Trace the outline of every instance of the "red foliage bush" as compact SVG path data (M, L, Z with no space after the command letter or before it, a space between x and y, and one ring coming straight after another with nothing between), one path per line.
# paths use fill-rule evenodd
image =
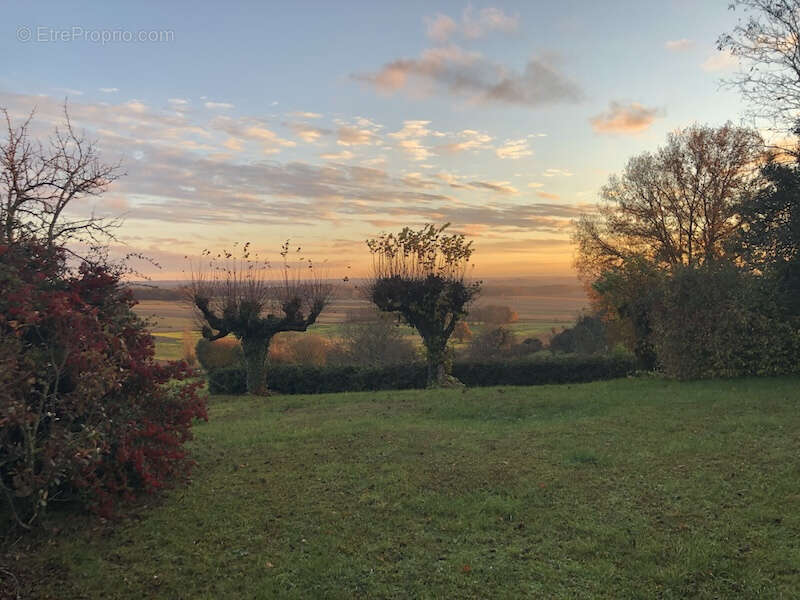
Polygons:
M204 399L197 394L200 383L189 377L193 374L183 361L161 366L154 361L154 343L143 322L131 309L135 303L130 292L120 285L120 272L112 267L85 263L76 271L67 268L64 251L29 243L0 247L0 459L0 489L17 524L31 526L54 499L78 499L102 516L112 514L120 499L129 499L138 491L153 492L187 473L191 464L183 445L191 436L191 426L195 418L207 419Z

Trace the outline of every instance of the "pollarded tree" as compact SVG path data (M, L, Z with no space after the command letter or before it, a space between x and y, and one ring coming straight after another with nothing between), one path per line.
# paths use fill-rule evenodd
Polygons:
M301 258L298 265L292 266L289 262L288 240L282 247L283 263L278 273L271 269L268 261L261 261L246 242L238 257L226 251L213 257L207 250L208 263L192 274L192 283L189 289L190 299L198 313L204 338L213 341L231 334L241 341L246 367L248 392L257 395L267 395L267 358L270 342L277 333L289 331L307 331L331 300L333 286L315 275L312 263Z
M407 227L397 234L383 234L367 241L373 260L373 277L367 287L367 297L382 311L397 313L421 335L425 349L428 367L428 386L442 387L459 383L451 376L446 354L448 341L457 324L467 313L466 308L479 292L481 283L466 281L466 271L473 251L472 242L468 242L462 234L445 234L448 224L438 227L431 224L419 230L413 230Z

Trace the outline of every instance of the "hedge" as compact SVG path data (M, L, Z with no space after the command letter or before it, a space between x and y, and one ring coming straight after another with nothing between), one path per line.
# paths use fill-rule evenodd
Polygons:
M467 386L532 385L584 382L623 377L636 370L635 358L627 356L577 356L576 355L514 360L503 362L458 362L453 365L453 374ZM424 388L426 384L426 365L418 363L377 367L337 366L318 367L297 365L273 365L268 368L268 386L272 391L285 394L304 394ZM246 390L246 375L244 369L234 367L214 370L209 373L209 391L213 394L244 394Z

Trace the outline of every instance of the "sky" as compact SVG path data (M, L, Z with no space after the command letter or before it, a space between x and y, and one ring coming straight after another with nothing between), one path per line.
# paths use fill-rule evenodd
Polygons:
M19 120L35 109L36 134L44 136L60 119L65 100L73 122L94 139L107 162L121 161L125 174L103 196L80 203L75 212L124 217L118 251L143 252L162 266L141 268L155 279L179 279L190 257L248 240L266 256L276 256L287 238L333 272L365 275L370 261L364 240L381 232L445 222L474 241L475 274L482 277L567 276L573 273L572 221L595 208L602 185L635 154L656 149L670 131L696 123L715 125L740 121L745 109L736 91L720 85L737 67L735 59L715 49L716 37L731 29L740 15L728 9L728 0L453 2L63 2L4 2L0 34L0 104Z

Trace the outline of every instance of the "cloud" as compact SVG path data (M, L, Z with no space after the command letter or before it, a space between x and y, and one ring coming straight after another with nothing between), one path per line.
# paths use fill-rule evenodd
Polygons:
M323 159L332 161L347 160L351 159L355 156L350 150L344 150L338 153L324 153L320 155Z
M431 133L427 127L430 123L430 121L420 120L407 120L403 122L403 127L401 130L389 134L390 137L398 139L404 139L424 137Z
M536 182L531 182L527 184L528 187L533 188L539 188L544 187L544 183Z
M422 144L420 139L428 136L431 132L427 127L431 121L419 120L408 120L403 122L403 127L401 130L388 134L391 138L398 140L395 146L415 161L420 161L425 160L432 156L430 149Z
M319 113L300 111L296 111L289 113L289 116L296 118L309 119L317 119L322 118L323 115Z
M553 168L548 168L541 174L546 177L567 176L571 176L574 174L569 171L565 169Z
M218 102L208 101L203 105L208 109L216 110L218 109L225 110L234 108L234 104L223 102Z
M466 185L474 189L483 189L502 194L517 194L518 190L512 186L511 186L509 182L471 181Z
M440 43L447 41L450 36L458 30L459 26L451 17L442 14L438 14L434 17L426 17L425 21L427 24L427 33L429 38Z
M460 24L449 16L440 13L433 17L426 17L424 20L427 26L427 33L429 38L438 43L444 43L454 35L458 34L465 39L473 39L482 38L491 32L514 33L519 29L519 15L507 15L500 9L492 7L486 7L475 13L473 7L469 6L464 10Z
M223 144L224 147L235 152L239 152L243 150L244 144L243 140L237 138L231 137L226 140Z
M331 130L315 126L305 123L291 122L293 123L284 123L284 126L286 126L294 132L299 138L308 143L314 143L321 137L332 133Z
M485 133L473 130L466 129L456 134L457 141L438 146L437 150L444 153L457 153L469 150L475 150L485 148L489 145L493 138L489 135Z
M271 154L276 153L280 151L280 147L292 147L297 146L295 142L280 137L263 122L257 119L249 118L242 118L236 119L225 116L221 116L214 118L211 122L211 126L216 129L223 131L233 137L256 142L263 144L263 152Z
M465 51L455 45L425 50L418 59L398 59L386 64L376 72L352 75L354 79L373 86L378 92L390 94L403 90L418 94L440 93L462 97L472 102L506 104L534 107L565 102L579 102L583 97L583 93L577 85L560 73L552 57L539 57L530 59L522 72L488 60L478 53Z
M549 201L522 202L516 186L477 174L468 175L413 173L399 175L370 165L346 163L353 157L350 148L315 159L316 164L243 154L249 144L257 144L266 151L276 151L291 140L282 140L263 119L252 117L232 118L202 111L179 111L131 102L114 104L70 103L70 113L76 126L87 129L101 144L105 161L124 156L127 176L114 183L108 193L76 209L101 215L127 213L122 239L128 242L128 234L145 235L155 248L163 248L169 237L201 238L206 235L221 239L257 229L264 245L279 243L279 237L308 226L309 235L328 240L330 230L346 229L358 237L372 228L372 223L419 225L430 221L453 222L454 228L482 228L497 238L547 231L567 238L572 220L586 208L576 204L564 205ZM7 106L14 119L25 118L33 104L38 105L35 126L45 133L62 118L63 101L57 98L16 95L0 92L0 105ZM408 121L390 138L393 147L401 142L421 143L434 136L429 121ZM452 135L457 140L470 140L470 129Z
M418 139L406 139L398 142L397 147L410 157L413 161L420 161L425 160L432 156L432 154L428 148L422 145Z
M590 119L593 130L599 133L634 133L642 131L650 127L658 116L662 116L663 110L656 108L648 108L639 103L633 103L626 105L612 100L607 111L595 116Z
M344 146L371 145L375 140L375 136L374 132L368 129L363 129L351 126L340 126L337 131L337 144Z
M686 38L681 39L665 41L665 49L675 52L685 51L688 50L694 46L694 41Z
M185 106L189 104L189 100L180 98L170 98L169 100L168 98L168 103L174 106Z
M498 157L502 159L511 159L515 160L534 154L528 145L528 141L525 137L520 139L512 140L507 140L501 147L497 148L495 152Z
M728 51L719 51L721 52L716 52L710 56L701 64L701 68L706 71L713 72L731 70L738 67L739 63L737 58Z
M98 88L100 92L105 93L115 93L119 91L119 88L113 87L105 87L101 88Z
M560 200L560 195L541 191L536 193L538 194L536 195L542 198L552 200Z

